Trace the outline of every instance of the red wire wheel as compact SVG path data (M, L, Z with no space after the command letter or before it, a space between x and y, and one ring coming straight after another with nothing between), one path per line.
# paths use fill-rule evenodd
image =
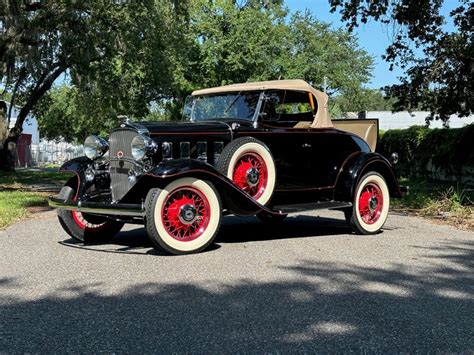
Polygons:
M356 234L374 234L379 233L386 221L388 216L390 203L390 195L388 186L383 176L379 172L372 171L361 177L354 194L354 202L352 207L344 210L346 220Z
M361 192L359 196L358 207L359 212L360 216L365 223L370 225L376 223L380 218L383 207L384 200L382 191L380 187L375 183L370 182L363 187Z
M163 205L162 212L162 218L163 224L168 234L175 239L179 241L186 242L192 241L200 237L205 231L209 223L210 215L210 208L209 203L205 195L195 188L186 186L177 189L171 192L167 197Z
M222 204L217 190L211 182L191 177L184 177L171 182L162 189L154 188L149 191L145 203L146 214L145 219L145 226L150 240L156 248L169 253L179 255L199 252L211 245L218 232L222 216Z
M235 165L232 177L233 182L255 199L259 199L265 191L268 181L268 170L264 160L258 153L249 152L239 157Z
M98 224L96 224L89 222L81 212L72 211L72 215L74 220L78 226L82 229L99 229L105 225L105 222Z
M106 220L97 216L85 214L75 211L71 211L73 219L79 228L83 230L91 230L98 231L106 225ZM76 199L72 200L76 202Z
M124 224L124 223L113 220L106 217L62 209L58 209L57 213L59 221L64 230L73 238L82 242L89 243L95 243L110 240L120 231ZM58 196L66 201L75 201L76 191L69 186L63 186Z

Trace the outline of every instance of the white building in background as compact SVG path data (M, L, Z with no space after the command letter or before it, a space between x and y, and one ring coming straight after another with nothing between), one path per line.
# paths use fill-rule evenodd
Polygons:
M404 129L416 125L426 125L425 119L429 116L430 112L426 111L417 111L409 112L405 111L392 113L391 111L366 111L359 113L359 118L379 118L379 129L384 131L392 129ZM474 123L474 115L460 118L458 115L451 115L447 125L451 128L460 128ZM434 120L430 122L429 128L443 128L443 122L440 120Z
M29 114L23 123L23 129L22 134L27 135L31 135L31 145L38 145L40 140L40 136L38 122L36 118L33 115ZM20 110L15 107L13 107L10 121L9 128L13 128L15 124Z
M16 161L15 163L17 167L27 167L36 166L44 164L61 164L66 161L79 156L83 156L83 147L61 141L57 142L40 139L40 133L37 119L31 113L25 120L22 126L23 130L16 146ZM16 107L13 107L10 121L9 128L13 128L17 120L20 109Z

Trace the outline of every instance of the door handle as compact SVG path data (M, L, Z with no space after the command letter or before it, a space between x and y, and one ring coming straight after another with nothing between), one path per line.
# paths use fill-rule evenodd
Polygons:
M311 148L312 146L312 145L308 143L306 143L302 144L302 147L305 148Z

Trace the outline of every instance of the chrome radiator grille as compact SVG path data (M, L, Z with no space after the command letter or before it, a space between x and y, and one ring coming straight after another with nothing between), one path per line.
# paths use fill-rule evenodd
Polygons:
M118 201L128 192L131 187L128 177L130 170L134 170L136 166L131 153L131 141L137 134L137 132L132 130L120 130L112 133L111 134L109 139L110 169L111 189L113 201Z

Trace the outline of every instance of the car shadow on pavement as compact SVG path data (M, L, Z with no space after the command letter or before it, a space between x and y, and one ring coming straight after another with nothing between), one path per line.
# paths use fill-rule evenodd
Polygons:
M260 221L254 217L245 217L229 216L225 218L216 241L220 243L243 243L251 241L257 241L314 237L348 234L352 233L351 229L344 220L340 219L302 215L289 215L286 219L279 223L265 223Z
M246 217L228 216L224 217L220 230L214 244L208 248L203 252L211 252L220 248L219 244L228 243L244 243L254 241L259 241L285 239L293 239L298 238L345 235L352 233L350 229L344 220L322 217L300 215L298 216L289 216L283 221L279 223L270 224L259 221L256 217ZM134 229L122 231L108 243L84 244L73 239L69 239L59 242L65 246L103 252L124 253L129 254L168 255L155 249L147 236L144 228L138 227Z
M417 353L470 353L474 348L474 327L473 276L474 243L447 242L434 249L427 248L419 255L424 264L417 268L408 268L404 265L392 264L381 267L356 265L346 261L334 263L303 260L290 264L267 266L291 277L283 280L265 281L242 280L209 289L190 278L188 282L164 283L157 280L132 286L119 291L107 292L102 284L69 283L52 290L47 296L32 301L0 293L0 352L79 353L87 352L194 353L291 353L298 352ZM32 291L25 280L2 280L2 287L16 288L17 293Z

